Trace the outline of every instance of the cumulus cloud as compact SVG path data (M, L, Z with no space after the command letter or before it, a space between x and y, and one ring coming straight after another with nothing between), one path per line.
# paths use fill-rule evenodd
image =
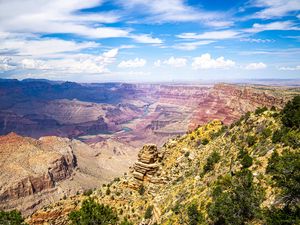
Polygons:
M215 59L213 59L209 53L207 53L200 56L201 57L196 57L193 59L192 66L193 69L225 69L230 68L235 66L235 62L231 60L225 60L223 56Z
M160 67L161 65L161 60L156 60L154 63L155 68L156 67Z
M186 58L176 58L172 56L173 57L171 57L168 59L163 61L164 64L169 65L175 67L182 67L186 66L187 60Z
M21 63L23 69L32 69L47 70L51 68L47 63L47 62L42 60L28 59L26 58L22 60Z
M16 68L16 66L12 64L12 58L10 57L4 56L0 56L0 72L3 71L7 71L12 70Z
M120 62L118 66L120 68L136 68L145 66L146 62L146 60L141 58L136 58L132 60L122 61Z
M251 63L245 66L245 69L248 70L255 70L264 69L268 66L264 63L260 62L256 63Z
M277 69L284 71L299 71L300 69L300 65L298 65L294 67L280 67Z
M112 49L105 52L101 55L82 54L66 55L62 58L52 58L45 60L38 59L32 58L23 58L19 63L16 59L16 65L15 69L33 70L40 71L38 70L45 71L45 70L58 73L62 73L75 74L81 73L88 74L97 74L109 72L107 67L111 64L115 62L116 57L118 53L118 49Z

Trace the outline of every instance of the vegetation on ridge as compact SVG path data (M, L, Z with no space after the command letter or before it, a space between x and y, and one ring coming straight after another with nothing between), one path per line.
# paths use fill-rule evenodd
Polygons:
M287 225L300 224L300 159L299 136L300 98L296 97L280 112L263 108L251 113L247 113L237 122L228 128L219 121L213 121L183 136L169 141L160 150L162 157L157 163L159 167L158 171L152 176L156 179L163 178L163 183L154 183L146 179L134 188L130 185L135 181L131 176L125 176L114 182L109 186L93 192L92 196L102 203L123 211L121 218L127 218L135 224L144 223L167 225L176 224L209 224L213 225L226 224L240 225L251 224ZM109 188L110 194L105 194Z

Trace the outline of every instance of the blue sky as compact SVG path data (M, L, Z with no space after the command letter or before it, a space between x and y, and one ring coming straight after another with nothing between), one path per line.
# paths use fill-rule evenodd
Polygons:
M179 0L25 0L0 1L0 78L40 78L86 82L99 82L114 81L137 82L193 81L210 80L258 79L274 78L287 79L300 78L300 0Z

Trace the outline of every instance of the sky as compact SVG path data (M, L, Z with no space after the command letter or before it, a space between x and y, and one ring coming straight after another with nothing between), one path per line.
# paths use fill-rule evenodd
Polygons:
M282 79L300 79L300 0L136 0L0 0L0 78L14 78L18 79L37 78L83 82L106 82L110 81L133 82L198 82L204 80Z

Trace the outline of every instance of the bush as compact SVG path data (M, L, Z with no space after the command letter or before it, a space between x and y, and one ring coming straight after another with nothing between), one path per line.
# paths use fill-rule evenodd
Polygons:
M180 205L181 204L177 203L176 204L172 209L172 210L176 215L180 213Z
M263 107L263 108L258 107L255 111L255 114L258 115L259 115L264 112L268 110L267 107Z
M146 219L150 219L152 217L153 209L154 207L151 205L152 206L148 206L145 212L144 218Z
M203 145L207 145L209 142L210 141L206 138L205 137L202 141L202 142Z
M72 225L87 225L92 224L103 225L107 225L116 224L118 220L118 218L117 214L111 207L95 202L94 199L90 198L88 199L83 201L82 206L79 210L71 212L69 215L69 219Z
M213 151L209 157L208 156L207 161L203 169L204 169L203 173L205 174L206 173L212 170L213 170L214 166L220 159L221 158L219 153L215 151Z
M83 195L88 196L90 196L93 192L93 190L91 189L87 189L89 190L85 190L83 194Z
M241 163L244 169L247 168L251 167L253 163L253 161L252 157L251 157L247 154L242 158Z
M266 216L268 224L275 225L279 225L284 224L289 225L296 224L300 224L300 208L299 204L300 194L300 152L294 152L287 150L280 156L276 150L270 158L266 172L272 175L272 180L275 182L274 185L282 190L279 198L284 205L282 208L276 208L274 207L267 211Z
M295 149L300 147L300 132L296 130L289 130L281 139L281 140L284 144L293 148L295 148Z
M292 152L289 150L285 150L280 157L277 151L273 153L269 161L268 166L266 172L272 175L272 178L275 182L276 186L282 189L282 194L288 205L291 202L296 199L300 199L300 152Z
M254 145L256 141L256 140L255 136L249 135L248 137L247 135L246 141L248 145L248 147L250 147Z
M227 177L219 178L217 184L213 190L212 197L213 201L208 207L208 214L213 224L232 225L232 224L241 225L245 224L255 218L259 218L261 212L260 205L263 200L263 193L262 189L253 182L253 176L250 170L244 169L236 174L234 177Z
M275 143L281 142L287 146L289 146L293 148L299 148L300 146L300 133L298 130L294 130L290 128L289 128L284 127L279 130L275 131L272 137L272 142Z
M266 138L270 137L272 133L272 130L269 128L267 128L263 130L262 133L263 137Z
M241 163L243 167L243 169L245 169L251 167L253 163L253 161L252 157L249 156L248 152L243 149L242 148L239 152L238 156L238 160L239 158Z
M204 218L203 214L200 213L197 208L196 204L192 204L188 207L187 212L189 220L188 223L190 225L197 225L202 223L203 221L204 223Z
M292 99L292 100L288 102L282 111L282 122L286 127L299 129L300 127L300 96L297 96Z
M283 137L284 134L282 130L276 130L273 134L272 138L272 142L275 143L276 143L280 142L282 137Z
M12 210L14 211L0 211L0 225L25 225L26 223L24 221L20 212L16 210Z
M184 156L187 157L189 157L190 153L188 150L187 152L185 152Z
M145 189L143 185L140 185L139 190L138 191L140 195L143 195L145 193Z

